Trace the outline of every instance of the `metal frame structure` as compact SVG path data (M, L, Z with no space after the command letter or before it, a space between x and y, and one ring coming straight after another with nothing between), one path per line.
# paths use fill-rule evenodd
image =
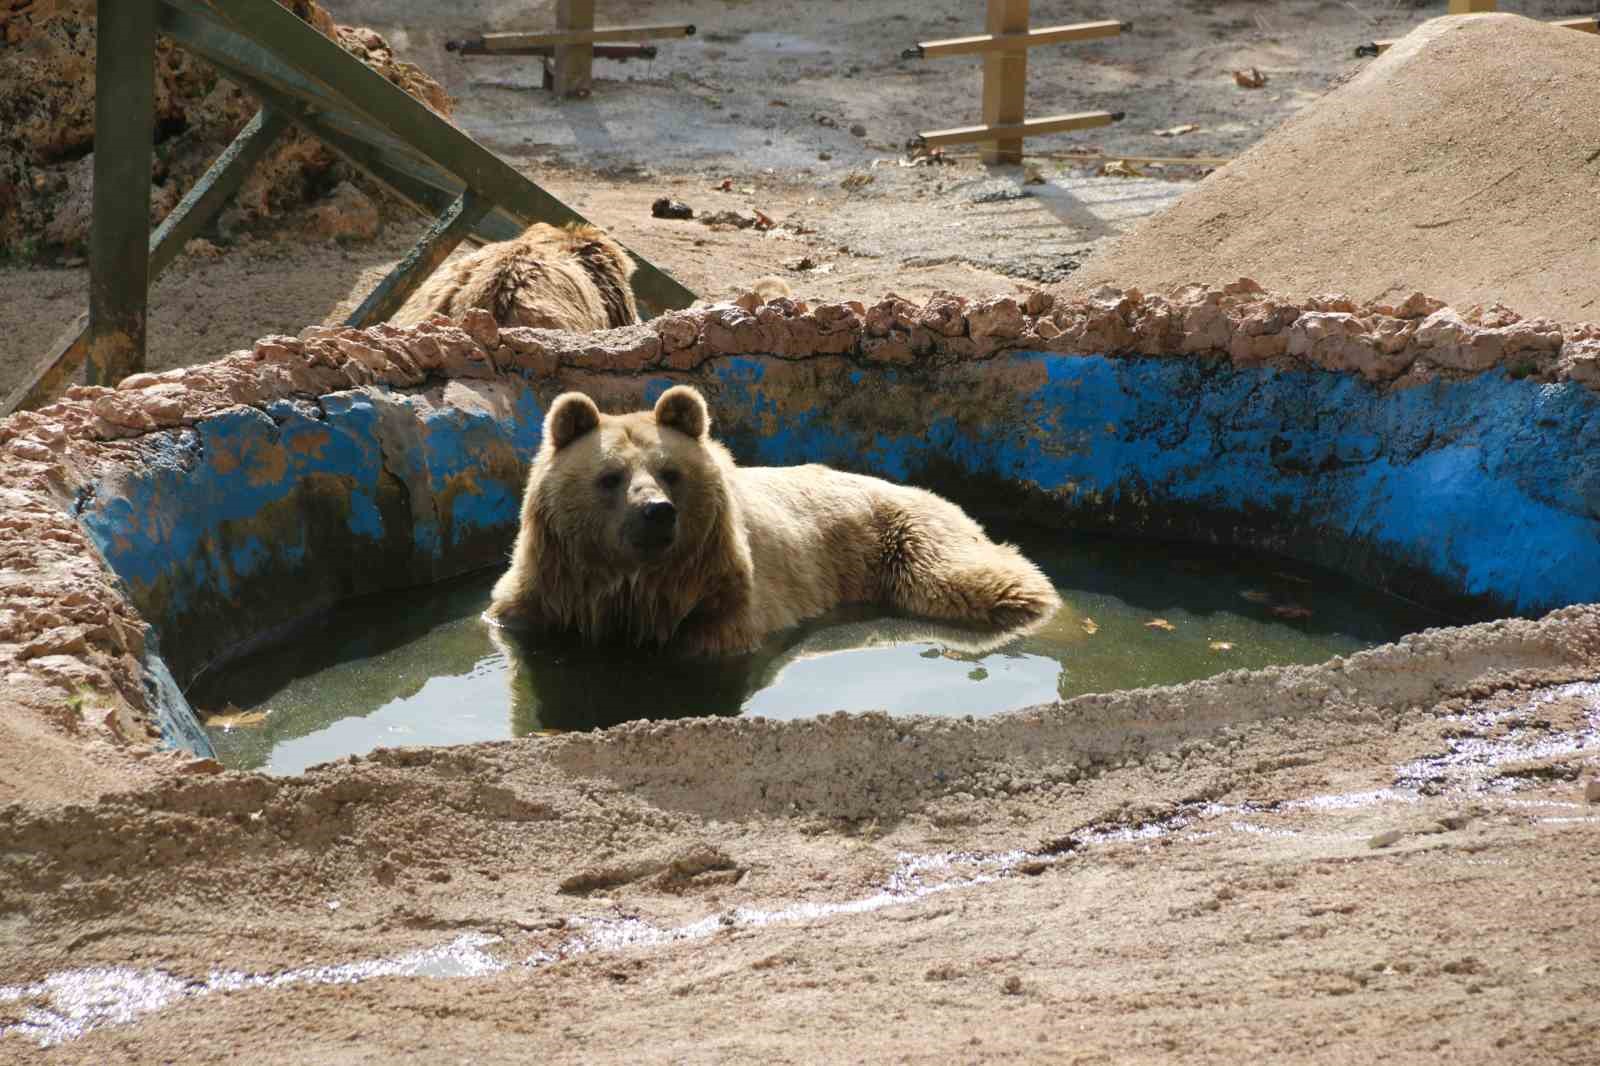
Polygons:
M982 143L981 158L987 164L1020 164L1024 137L1103 126L1122 120L1124 113L1096 111L1025 119L1026 59L1029 48L1116 36L1132 28L1129 22L1110 20L1035 29L1029 27L1029 0L987 0L986 34L920 43L902 53L903 58L926 58L978 54L984 58L982 125L921 132L912 142L912 146L929 149L964 143Z
M436 221L347 321L352 326L366 326L391 314L463 240L490 242L516 237L532 222L583 223L587 220L447 121L273 0L97 0L98 38L118 46L97 49L93 215L90 244L90 305L6 400L1 413L38 406L55 397L86 362L89 383L111 385L144 367L148 285L215 216L286 129L296 125ZM260 101L260 110L152 235L148 219L153 141L155 42L158 32L210 63ZM647 313L689 306L693 292L636 254L635 295Z
M1447 14L1453 15L1496 12L1497 8L1496 0L1450 0ZM1547 25L1600 35L1600 14L1552 21ZM1396 43L1396 39L1382 39L1358 45L1355 50L1356 58L1375 57L1386 51Z

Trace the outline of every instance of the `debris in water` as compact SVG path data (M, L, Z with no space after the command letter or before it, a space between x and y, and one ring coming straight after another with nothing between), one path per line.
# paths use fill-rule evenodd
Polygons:
M1268 77L1256 68L1252 67L1246 70L1234 70L1232 74L1237 85L1242 88L1251 89L1260 89L1268 82Z
M1089 635L1093 635L1098 632L1099 626L1092 617L1085 616L1081 623L1083 631Z
M1271 603L1273 599L1272 594L1266 591L1260 590L1245 590L1240 593L1240 596L1249 602L1262 605Z
M1235 646L1234 642L1215 640L1209 642L1208 646L1210 650L1218 652L1225 652L1233 650Z
M1163 618L1155 618L1145 623L1146 628L1156 629L1168 632L1174 631L1176 627L1174 624Z
M1270 607L1270 613L1279 618L1287 620L1302 620L1312 617L1313 612L1308 608L1298 604L1282 604Z
M1171 137L1180 136L1194 131L1200 128L1195 124L1183 124L1174 127L1163 129L1158 129L1153 132L1155 136L1162 137Z

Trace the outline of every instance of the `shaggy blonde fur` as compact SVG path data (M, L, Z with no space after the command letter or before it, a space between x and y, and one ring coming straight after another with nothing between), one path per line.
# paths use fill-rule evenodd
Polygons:
M509 627L565 629L593 641L614 640L713 654L754 650L766 636L844 604L876 604L898 613L990 629L1025 632L1047 621L1061 603L1050 581L1012 546L993 542L959 507L929 492L815 465L785 468L739 468L723 446L709 437L709 413L698 391L679 385L663 394L651 412L603 416L588 397L574 392L557 397L546 418L543 442L529 475L511 566L494 588L489 617ZM676 515L670 546L663 547L646 517L664 507Z
M594 227L583 225L560 228L541 223L529 227L518 239L488 245L436 271L390 320L397 325L414 325L435 312L455 318L470 308L488 309L502 327L524 326L585 332L633 324L640 319L630 283L636 265L625 249Z

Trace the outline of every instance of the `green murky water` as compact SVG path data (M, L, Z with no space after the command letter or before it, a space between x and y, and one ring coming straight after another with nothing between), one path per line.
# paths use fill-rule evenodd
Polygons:
M714 714L798 718L837 710L984 716L1083 693L1183 682L1231 669L1316 662L1376 645L1447 620L1422 608L1360 587L1337 575L1249 553L1185 546L1134 544L1033 530L995 531L1023 548L1053 578L1068 605L1046 630L987 649L972 647L973 634L848 609L778 636L755 655L715 661L576 647L562 641L505 641L479 618L496 573L344 607L291 642L252 655L201 679L188 694L197 711L227 714L208 723L219 754L229 765L285 773L382 746L439 745L612 725L625 720Z

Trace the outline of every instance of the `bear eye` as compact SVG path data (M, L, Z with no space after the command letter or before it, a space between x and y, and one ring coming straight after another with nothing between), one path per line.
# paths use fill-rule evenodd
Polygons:
M681 472L673 468L668 468L660 471L659 478L665 485L670 486L676 485L681 479Z
M598 486L603 490L608 491L612 491L618 488L621 484L623 479L621 474L617 472L612 472L600 476L597 480Z

